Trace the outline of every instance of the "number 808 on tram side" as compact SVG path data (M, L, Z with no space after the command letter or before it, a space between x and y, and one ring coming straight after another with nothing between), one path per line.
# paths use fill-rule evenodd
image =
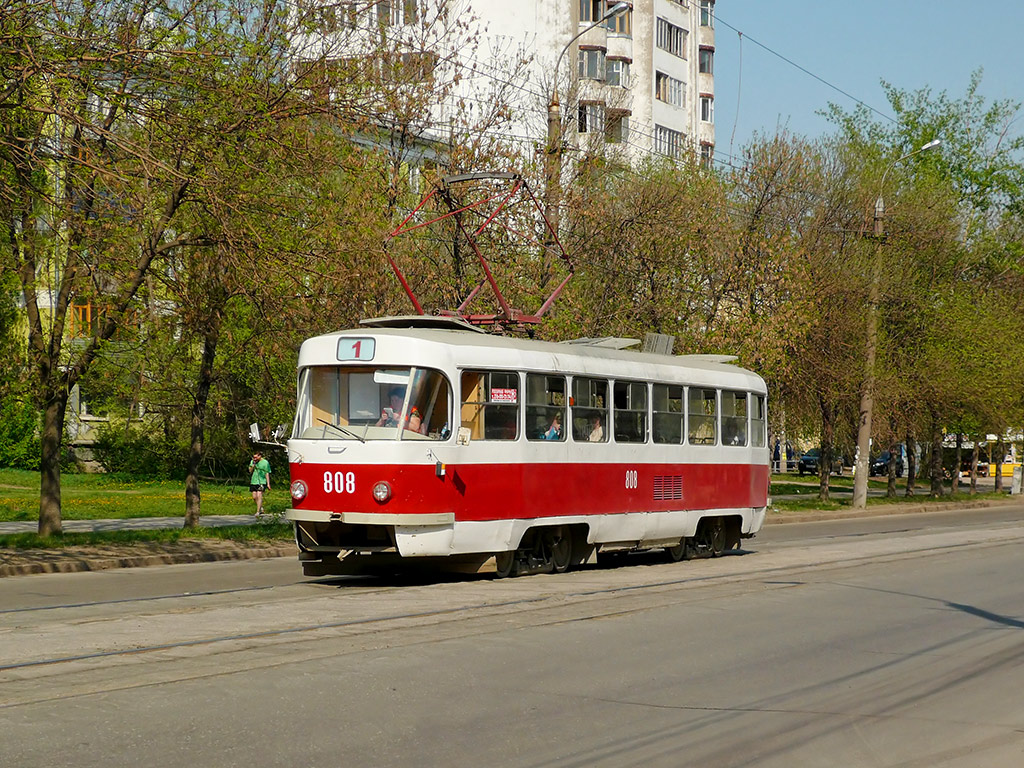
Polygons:
M539 571L561 572L603 553L661 548L674 560L722 553L759 531L768 506L769 466L765 383L758 375L713 356L671 356L613 348L603 343L553 343L494 336L455 320L419 317L420 328L388 318L357 329L310 338L300 347L296 417L288 444L292 505L284 515L293 524L305 574L313 576L358 572L368 565L396 563L404 558L439 558L461 568L477 569L493 558L499 576Z

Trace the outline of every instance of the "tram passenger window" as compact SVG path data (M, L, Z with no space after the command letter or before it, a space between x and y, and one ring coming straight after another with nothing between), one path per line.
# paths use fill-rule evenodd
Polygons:
M723 391L721 396L722 424L722 441L723 445L745 446L747 442L747 396L745 392Z
M539 440L565 441L567 430L565 418L566 390L566 382L564 377L539 374L526 374L526 431L528 440Z
M647 384L643 382L616 382L613 389L614 401L614 433L616 442L635 443L645 443L647 439Z
M652 392L653 418L652 432L654 443L671 444L682 444L684 431L683 425L684 421L684 396L683 387L679 385L654 384Z
M716 390L690 387L688 394L688 439L691 444L700 445L715 445L717 436L717 427Z
M571 404L573 439L579 442L607 442L608 403L607 398L608 382L604 380L579 377L575 377L572 383L572 397Z
M461 426L469 429L471 440L515 440L518 436L519 412L519 374L514 372L478 371L463 371L462 380Z
M766 398L761 395L755 395L750 395L752 403L751 420L751 445L754 447L765 447L767 443L767 427Z

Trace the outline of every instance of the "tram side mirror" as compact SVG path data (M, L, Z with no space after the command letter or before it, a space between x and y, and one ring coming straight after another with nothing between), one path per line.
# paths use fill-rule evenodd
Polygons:
M286 429L284 424L278 424L271 433L270 437L272 442L279 442L284 434Z
M249 435L250 439L253 443L257 443L261 442L259 430L258 423L254 422L249 425Z

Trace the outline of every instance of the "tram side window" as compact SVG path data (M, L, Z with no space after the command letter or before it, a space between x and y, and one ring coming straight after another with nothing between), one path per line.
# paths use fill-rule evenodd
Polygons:
M698 445L712 445L716 444L717 431L716 390L690 387L688 393L688 416L689 422L688 439L691 444Z
M461 379L461 426L470 430L470 440L515 440L518 436L519 412L519 374L514 372L480 371L463 371Z
M614 411L614 429L616 442L633 443L645 443L647 439L647 384L643 382L615 382L613 391Z
M724 445L743 446L747 445L747 423L748 407L747 394L743 392L722 391L722 402L721 406L722 414L722 441Z
M767 426L766 397L759 395L751 395L752 402L751 423L751 445L754 447L765 447L767 443Z
M653 416L653 442L663 444L682 444L684 432L684 394L682 385L654 384L652 394Z
M526 374L526 429L528 440L541 440L564 441L567 431L565 424L566 382L564 377L539 374Z
M607 442L608 390L608 382L600 379L577 377L572 381L572 420L573 440L580 442Z

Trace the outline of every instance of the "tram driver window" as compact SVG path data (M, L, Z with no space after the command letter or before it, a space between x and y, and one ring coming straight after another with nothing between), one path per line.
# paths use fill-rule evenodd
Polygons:
M723 391L721 396L722 402L721 406L722 414L722 445L744 446L747 444L747 396L745 392L739 392Z
M539 374L526 374L526 432L528 440L565 441L568 429L566 423L565 405L566 401L566 382L564 377Z
M463 371L461 378L461 426L469 430L471 440L516 440L518 435L520 391L518 372L478 371Z
M699 445L715 445L717 437L717 405L716 390L690 387L688 394L688 439L690 444Z
M652 400L653 410L653 422L652 429L654 442L662 444L682 444L684 432L684 391L682 386L676 385L654 384Z
M573 439L578 442L606 442L608 435L608 382L600 379L577 377L572 381L572 421Z
M647 438L647 384L643 382L614 382L614 432L616 442L635 443L645 443Z

